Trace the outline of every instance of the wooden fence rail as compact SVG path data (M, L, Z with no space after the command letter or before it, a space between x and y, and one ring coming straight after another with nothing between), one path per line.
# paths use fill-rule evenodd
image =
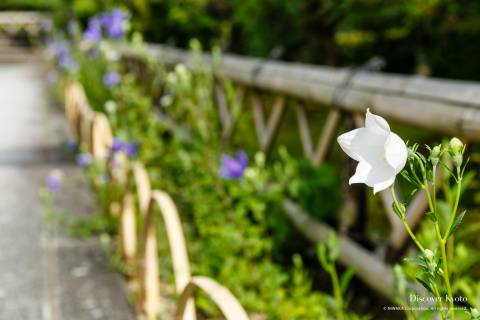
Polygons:
M194 299L195 290L202 290L219 308L227 320L248 320L248 315L229 290L208 277L191 275L186 243L180 219L175 204L168 194L159 190L151 190L151 185L147 172L140 162L127 163L124 190L119 218L119 246L121 253L127 264L133 272L132 277L139 281L139 296L138 311L145 314L148 320L156 320L159 310L159 298L160 292L157 224L156 220L159 212L164 225L172 259L176 292L179 296L174 318L180 320L196 320L196 313ZM109 157L113 138L112 131L107 118L104 114L93 111L89 105L83 89L79 83L74 82L66 84L65 95L65 110L66 116L75 134L79 140L93 155L96 160L105 162L108 168ZM137 229L137 208L143 222L141 241L138 241ZM132 189L137 195L138 199L138 209L136 206Z
M375 113L390 119L425 128L474 140L480 139L480 84L474 82L433 79L417 76L377 73L353 69L340 69L296 63L289 63L250 58L227 54L217 61L208 54L204 54L202 60L207 64L214 66L213 71L219 76L248 87L266 90L314 102L326 107L351 112L364 112L367 106ZM148 55L154 57L164 64L172 65L182 63L192 68L196 68L196 57L192 54L182 50L150 43L146 48ZM126 55L138 55L138 49L130 47L119 47L120 52Z
M358 126L363 126L363 114L368 106L374 113L395 121L447 134L455 135L465 140L475 141L480 139L480 83L432 79L423 77L369 72L363 68L340 69L296 63L289 63L250 58L227 54L217 58L209 54L200 55L161 45L149 44L139 50L130 46L117 46L118 53L129 59L142 59L145 55L171 67L182 63L194 72L209 68L215 78L213 93L215 97L224 138L227 144L234 134L238 105L244 110L250 106L253 117L253 126L257 133L259 149L268 154L277 137L287 108L293 107L296 116L301 146L306 157L316 166L325 161L335 140L339 126L346 120ZM382 201L391 229L388 241L374 252L370 252L346 236L341 236L340 262L357 270L357 275L375 290L386 296L393 295L393 271L382 260L387 252L396 252L404 247L409 238L391 207L391 195L387 192L381 192ZM326 240L325 230L331 230L328 226L305 215L294 203L286 199L283 205L287 215L300 231L313 242L322 242ZM327 115L318 142L314 143L311 133L306 102L326 111ZM414 230L422 219L427 206L425 195L419 192L407 208L407 221ZM227 102L224 79L236 85L237 97L234 102ZM266 104L271 100L270 116L265 120ZM266 94L274 99L265 99Z
M5 31L10 34L13 34L21 30L24 30L31 34L35 34L40 31L42 24L50 19L49 15L38 12L32 11L0 11L0 31Z

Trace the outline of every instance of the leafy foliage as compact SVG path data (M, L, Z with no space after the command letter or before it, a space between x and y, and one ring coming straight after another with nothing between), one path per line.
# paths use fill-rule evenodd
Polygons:
M197 38L210 49L216 45L229 52L288 60L335 65L361 65L374 56L384 57L387 62L387 71L427 74L436 76L479 80L480 63L465 57L479 54L476 44L480 37L479 13L480 5L477 1L433 0L429 1L407 0L394 1L368 0L315 1L307 0L292 1L284 0L257 1L253 0L191 0L185 1L163 0L137 0L133 1L119 0L100 1L92 0L64 0L55 6L59 22L66 26L68 20L75 16L85 22L88 17L114 6L122 6L129 9L133 15L132 29L141 32L148 41L165 43L182 47L188 47L190 39Z
M327 294L316 290L303 261L305 250L283 250L292 240L293 228L284 217L279 223L280 212L273 214L270 209L278 206L280 197L289 195L301 201L305 207L322 203L326 204L312 211L322 218L333 220L333 213L338 203L338 177L333 169L326 166L315 169L288 156L278 157L276 166L265 166L265 155L246 150L250 157L249 166L240 180L225 180L219 174L221 155L235 153L235 148L225 148L221 142L221 132L213 98L213 79L208 71L193 74L183 64L169 70L147 59L141 63L110 59L112 49L107 42L96 47L85 48L74 44L68 49L80 66L77 72L65 72L62 79L76 77L84 86L93 109L108 115L116 137L138 143L140 147L138 157L146 165L154 188L165 190L174 197L179 209L186 234L194 274L205 274L213 277L232 291L248 311L264 314L273 319L318 318L329 318L335 309L327 307L329 299ZM99 188L99 200L106 206L118 200L121 190L116 190L114 181L105 186L113 186L113 190ZM120 72L120 82L111 88L102 82L105 72ZM215 314L216 310L206 299L200 298L199 304L205 314ZM162 278L171 278L167 259L162 259ZM89 169L94 182L105 168L94 166ZM159 256L168 257L168 248L165 244L159 244ZM284 168L293 168L292 175L280 181ZM79 230L84 234L87 223L78 223ZM91 226L97 228L99 224L91 220ZM193 46L198 51L198 43L194 42Z

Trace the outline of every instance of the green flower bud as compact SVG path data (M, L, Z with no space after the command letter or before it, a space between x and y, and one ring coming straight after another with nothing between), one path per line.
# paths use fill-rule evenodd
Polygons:
M455 154L459 154L463 153L463 143L457 138L455 137L450 140L449 145L450 152L453 156Z
M434 167L437 165L440 159L441 151L441 145L437 145L431 150L429 159Z
M429 249L425 249L424 254L425 256L428 260L432 260L434 257L434 253Z
M463 155L464 147L463 143L457 138L455 137L450 140L449 145L449 153L451 154L453 163L457 168L460 168L462 164L463 160Z
M441 145L438 145L434 147L431 151L431 155L429 156L434 157L438 158L440 156L441 152Z
M399 218L403 220L405 218L406 214L406 208L404 203L398 202L393 202L392 205L392 207L395 213Z
M429 249L425 249L424 253L425 261L427 265L428 270L433 274L435 274L435 272L441 272L437 267L437 262L436 264L434 253Z

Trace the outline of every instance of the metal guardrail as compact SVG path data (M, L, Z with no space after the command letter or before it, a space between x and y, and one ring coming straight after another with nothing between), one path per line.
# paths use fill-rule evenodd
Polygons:
M119 218L119 248L124 259L133 272L132 277L139 281L139 295L138 310L145 315L147 320L153 320L157 319L159 308L160 285L159 280L159 260L157 248L157 227L156 220L158 216L163 220L172 258L176 292L179 296L175 312L174 319L196 320L196 313L194 299L194 290L202 290L219 308L225 318L231 320L249 320L248 315L237 300L229 290L208 277L191 275L186 243L178 212L172 198L166 193L159 190L151 190L151 186L146 169L138 162L133 162L128 164ZM66 84L65 95L65 114L76 136L98 161L107 162L111 147L113 136L109 122L104 114L93 111L88 102L82 86L77 82ZM132 188L138 197L138 209L142 220L142 235L137 235L137 220L136 209Z

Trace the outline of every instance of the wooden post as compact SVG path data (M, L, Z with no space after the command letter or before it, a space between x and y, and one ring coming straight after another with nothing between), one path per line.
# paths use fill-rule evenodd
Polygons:
M231 113L230 112L228 106L228 102L224 92L224 90L220 82L220 80L216 79L215 78L214 85L214 89L216 101L217 108L219 113L220 123L221 121L222 129L224 130L229 127L232 127L232 122L233 122Z
M258 141L260 141L260 145L263 138L263 135L265 131L265 125L263 103L261 96L256 92L252 92L251 97L252 101L253 115Z
M323 162L330 148L332 143L335 139L335 134L339 124L341 120L341 111L334 109L329 112L316 148L315 153L313 157L313 163L317 166Z
M243 102L245 94L245 88L242 86L237 89L237 91L234 100L233 99L231 108L230 112L231 116L231 121L228 125L223 128L222 135L222 141L226 144L228 143L235 129L235 126L241 110L243 106Z
M303 104L300 103L296 105L295 109L297 117L297 121L301 140L304 153L307 158L313 161L313 147L312 143L310 130L306 113L305 108Z
M261 148L264 153L268 155L271 149L274 140L278 132L279 127L282 119L284 115L286 106L286 100L284 96L280 96L275 100L272 111L269 117L267 125L262 135L261 144Z
M134 200L132 195L130 191L126 190L123 197L122 201L122 205L119 222L119 242L121 253L127 263L127 266L130 272L132 271L134 266L137 253L137 238L136 221L134 204Z

